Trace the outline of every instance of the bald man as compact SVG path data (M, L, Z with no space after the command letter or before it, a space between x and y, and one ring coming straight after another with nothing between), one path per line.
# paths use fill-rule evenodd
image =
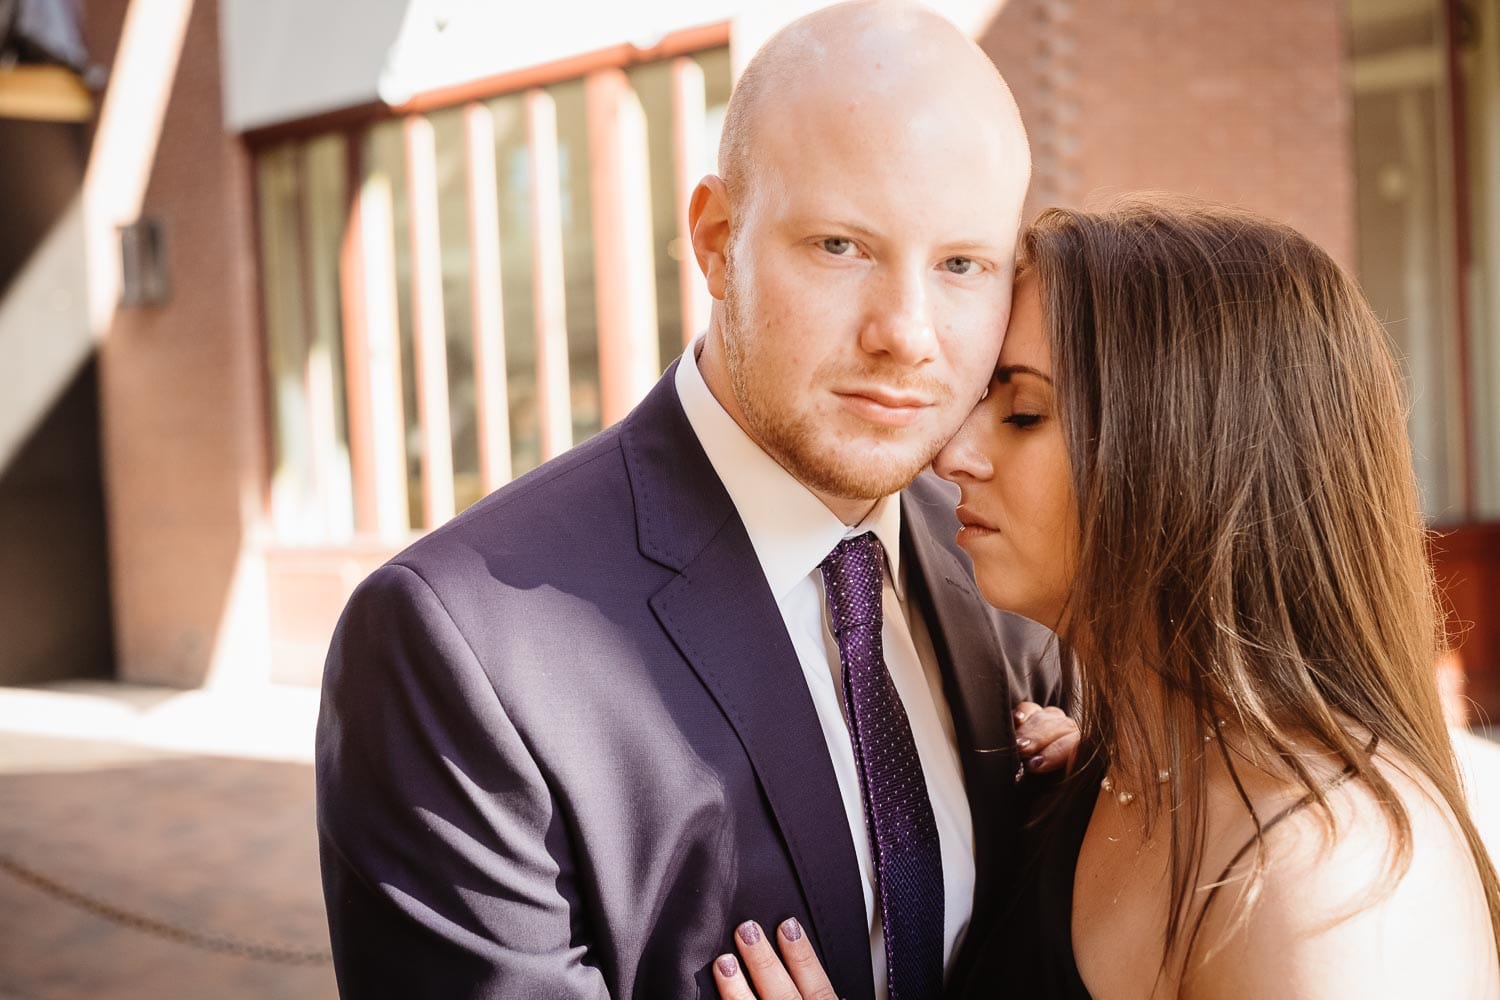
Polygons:
M324 882L338 979L343 997L713 998L712 962L732 940L784 922L809 937L843 997L919 1000L962 985L969 928L1004 907L1028 782L1017 783L1015 705L1056 700L1057 674L1044 631L985 606L955 541L954 496L924 470L988 385L1008 317L1015 246L1030 157L1013 100L988 59L952 25L922 8L884 2L844 4L802 19L773 37L745 70L727 112L718 172L696 188L690 206L694 250L714 300L709 328L623 422L495 493L400 554L361 585L347 607L329 652L317 749L318 814Z

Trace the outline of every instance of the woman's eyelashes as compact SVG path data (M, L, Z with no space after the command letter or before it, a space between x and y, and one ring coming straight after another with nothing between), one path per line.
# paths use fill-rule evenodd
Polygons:
M1002 423L1013 425L1019 429L1024 429L1032 427L1042 419L1041 413L1030 413L1016 412L1002 418Z

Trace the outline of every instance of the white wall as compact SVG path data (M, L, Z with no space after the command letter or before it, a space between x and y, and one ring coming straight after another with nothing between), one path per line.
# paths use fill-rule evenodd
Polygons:
M773 31L803 13L827 5L827 0L607 0L250 0L220 0L226 123L231 130L242 131L377 100L396 105L418 92L548 62L627 41L646 48L671 31L728 20L732 20L736 70ZM1003 0L941 0L931 4L973 35L979 33L1003 4Z
M374 101L390 50L398 38L410 0L219 0L225 126L236 132Z

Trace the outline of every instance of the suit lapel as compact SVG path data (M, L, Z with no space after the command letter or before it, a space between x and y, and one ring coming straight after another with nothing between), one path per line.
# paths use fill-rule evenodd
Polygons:
M841 796L821 727L794 649L744 527L685 418L671 386L675 365L622 429L622 444L635 498L641 552L678 572L650 601L653 612L734 728L756 773L797 874L812 923L813 938L844 995L869 998L873 991L863 890Z
M910 492L903 496L903 525L913 569L908 571L908 588L924 613L941 670L959 744L960 757L973 820L976 868L975 897L970 929L949 970L949 984L962 983L966 968L974 961L991 904L998 898L997 865L1009 851L1015 822L1013 786L1019 759L1014 749L1014 728L1010 713L1010 677L992 625L992 610L979 595L968 566L938 540L938 533L957 529L951 506L946 506L940 519Z
M796 870L831 979L851 996L867 996L872 989L863 892L841 797L817 715L781 615L759 573L752 548L737 520L733 521L688 569L653 598L652 609L734 727L756 772Z
M978 593L968 566L937 540L935 532L947 529L931 525L926 505L908 493L903 495L904 535L915 563L915 575L930 631L950 693L950 703L960 740L960 749L966 753L1010 746L1014 731L1007 716L1009 679L991 623L992 610Z

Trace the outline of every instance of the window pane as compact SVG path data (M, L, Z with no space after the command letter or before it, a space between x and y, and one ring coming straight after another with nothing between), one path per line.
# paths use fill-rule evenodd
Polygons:
M678 266L673 243L677 236L677 198L674 175L674 145L671 62L661 61L638 66L629 71L628 76L644 111L647 125L647 150L650 167L652 219L652 249L654 265L659 356L663 368L682 352L682 323Z
M725 47L707 51L695 57L704 75L706 112L705 117L703 163L717 165L717 152L724 118L732 86L730 67L729 49Z
M450 108L428 115L435 137L442 282L446 336L449 407L453 456L455 511L461 511L484 495L480 476L472 314L472 300L467 181L467 162L462 108Z
M339 264L348 208L346 143L341 135L313 139L306 145L304 163L307 227L311 331L308 364L308 382L313 421L313 451L316 468L316 486L323 512L324 537L329 540L346 539L353 535L354 522L346 404Z
M317 506L312 485L307 392L304 377L307 355L307 339L301 277L303 269L298 188L299 149L286 145L260 155L257 166L258 200L261 242L261 267L271 410L273 465L271 481L272 518L278 536L289 540L315 538L317 534Z
M360 143L362 197L374 199L361 246L365 293L394 304L401 401L375 405L404 412L379 434L394 449L398 422L410 528L425 524L415 344L411 211L404 121L391 119L371 126L355 141L335 132L257 154L262 262L275 462L271 500L279 537L320 543L350 538L354 530L340 269L350 208L347 141ZM494 126L498 220L512 475L520 475L539 465L543 457L536 348L531 166L524 93L485 101ZM429 113L436 161L439 245L456 508L463 509L481 496L467 158L463 108L455 107ZM580 78L546 88L557 113L557 164L573 441L581 441L600 431L602 420L596 302L591 162L584 84ZM679 353L683 335L679 256L691 248L676 246L678 195L674 180L671 63L661 61L627 71L646 114L649 174L631 181L651 206L651 257L663 365ZM718 49L695 57L704 71L706 107L700 167L711 170L729 87L728 50ZM368 322L385 322L390 308L382 304Z
M278 148L261 156L257 165L261 239L261 266L273 433L272 518L279 540L310 543L350 537L354 528L344 393L338 266L344 215L344 150L342 138L334 136Z
M651 182L652 228L660 362L664 369L683 351L682 304L678 259L683 255L692 256L691 246L677 246L677 218L679 196L675 188L672 61L661 61L639 65L627 73L646 115ZM700 131L704 139L703 148L692 150L694 178L715 169L719 131L730 87L728 49L722 48L699 54L695 59L704 74L705 114Z
M487 102L494 126L502 268L502 292L513 475L518 476L538 466L541 460L540 416L537 386L532 245L530 216L531 180L523 95L511 95Z
M1473 259L1467 276L1470 290L1470 330L1474 442L1473 460L1477 489L1475 518L1482 520L1500 520L1500 5L1482 2L1471 7L1475 19L1464 61L1468 118Z
M1417 475L1427 516L1437 523L1463 517L1463 453L1457 343L1455 235L1445 46L1440 2L1428 0L1402 5L1374 5L1352 0L1351 24L1359 275L1365 291L1404 359L1413 403L1409 424Z
M583 82L579 79L547 88L556 105L558 140L558 158L569 358L570 393L574 443L582 441L602 429L600 393L592 213L588 135Z
M403 124L399 119L375 125L367 132L365 154L365 176L383 178L389 189L391 201L392 239L399 334L404 426L403 444L406 457L408 503L411 528L425 524L424 505L421 485L419 416L416 393L411 283L412 279L410 213Z

